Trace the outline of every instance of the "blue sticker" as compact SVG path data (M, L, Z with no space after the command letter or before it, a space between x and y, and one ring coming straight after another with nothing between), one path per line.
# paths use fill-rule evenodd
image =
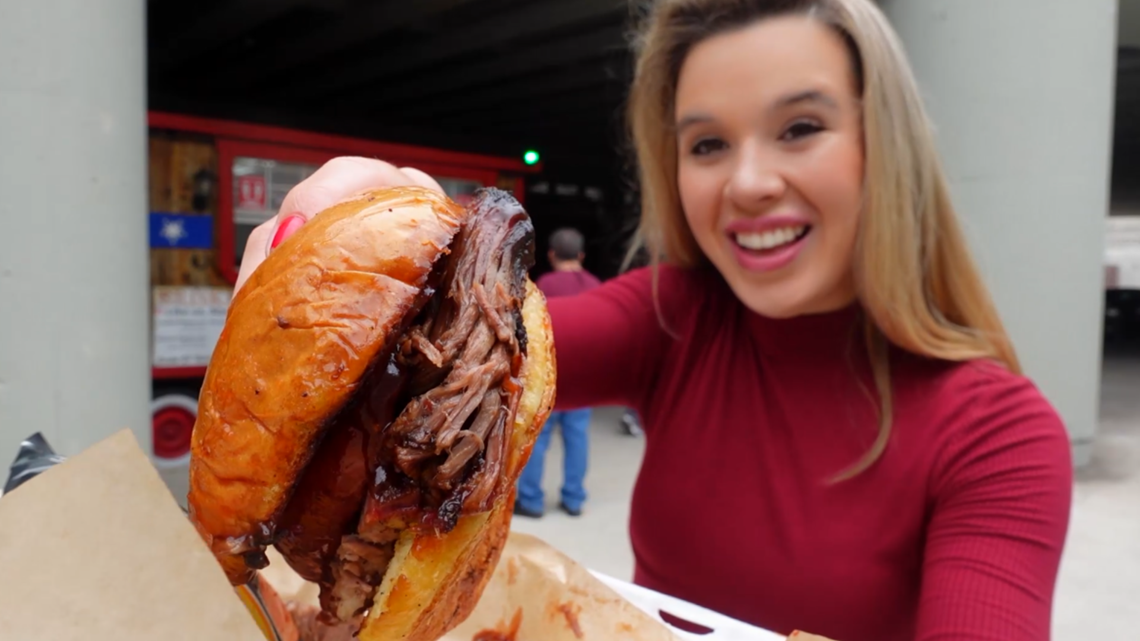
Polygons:
M213 217L209 215L192 215L158 212L150 212L150 248L208 249L214 247L213 236Z

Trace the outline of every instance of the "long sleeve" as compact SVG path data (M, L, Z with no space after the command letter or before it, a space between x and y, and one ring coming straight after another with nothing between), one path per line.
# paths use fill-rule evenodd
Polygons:
M1070 514L1073 475L1070 443L1059 417L1033 386L1020 377L981 378L968 406L959 410L958 419L968 422L953 429L932 476L933 501L925 549L917 641L1047 641L1050 637L1052 599Z
M668 340L655 309L651 270L641 268L609 281L599 287L581 295L552 298L548 301L554 336L557 365L557 407L561 409L610 404L637 406L653 383L659 361ZM662 270L662 279L668 279L666 270Z

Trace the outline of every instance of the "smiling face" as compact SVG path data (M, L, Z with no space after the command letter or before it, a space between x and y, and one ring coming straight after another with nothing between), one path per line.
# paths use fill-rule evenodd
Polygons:
M863 157L861 112L850 55L842 38L829 27L807 17L792 16L767 19L702 41L689 52L680 70L676 94L679 193L686 220L701 250L721 273L738 298L753 312L776 318L831 311L849 305L855 298L852 259L863 194Z

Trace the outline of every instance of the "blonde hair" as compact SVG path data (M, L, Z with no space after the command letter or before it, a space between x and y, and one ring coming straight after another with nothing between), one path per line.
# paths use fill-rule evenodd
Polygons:
M888 445L892 421L892 396L888 344L922 356L950 361L992 359L1019 374L1021 365L969 250L951 200L929 120L901 43L882 12L869 0L658 0L647 13L637 46L638 57L628 112L641 183L642 213L632 253L644 248L653 264L665 262L691 268L706 261L685 221L677 187L677 147L672 131L677 78L687 53L703 39L771 17L797 14L811 17L835 30L847 43L861 100L865 154L864 205L858 228L853 269L860 303L865 313L865 337L879 401L879 434L864 457L834 479L848 479L871 467Z

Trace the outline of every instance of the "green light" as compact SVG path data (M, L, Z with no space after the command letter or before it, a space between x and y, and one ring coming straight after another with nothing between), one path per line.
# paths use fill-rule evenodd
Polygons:
M534 165L539 162L540 156L538 152L533 150L529 150L524 153L523 157L524 161L527 165Z

